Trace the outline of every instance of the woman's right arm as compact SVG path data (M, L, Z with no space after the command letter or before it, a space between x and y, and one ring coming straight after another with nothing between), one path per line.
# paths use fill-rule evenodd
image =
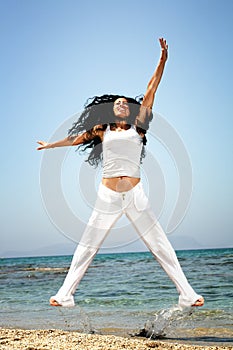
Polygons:
M69 136L65 138L62 140L56 141L52 143L48 143L44 141L37 141L37 142L40 146L36 149L39 150L50 149L52 148L70 146L76 146L85 143L86 141L90 141L92 139L96 136L99 136L102 141L104 130L100 129L100 125L96 125L92 130L92 132L84 132L84 133L77 136Z
M44 141L38 141L36 142L40 145L37 149L37 150L41 150L54 148L59 147L72 146L79 145L85 142L86 138L86 132L82 134L77 136L69 136L61 140L53 142L54 143L48 143Z

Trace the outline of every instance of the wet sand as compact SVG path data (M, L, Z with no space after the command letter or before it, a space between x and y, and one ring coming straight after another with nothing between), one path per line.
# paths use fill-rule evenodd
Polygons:
M196 332L191 336L184 339L181 338L164 340L150 340L143 338L139 338L127 336L122 337L111 334L107 335L91 334L87 334L75 332L70 332L59 330L32 330L10 329L0 328L0 349L5 350L21 349L28 350L111 350L119 350L123 349L136 350L163 349L176 350L200 350L202 349L217 350L233 349L232 342L228 343L231 339L229 335L223 333L221 338L212 337L210 336L206 340L206 331L200 329L197 336ZM213 344L209 345L204 344L209 340L209 344L213 341Z

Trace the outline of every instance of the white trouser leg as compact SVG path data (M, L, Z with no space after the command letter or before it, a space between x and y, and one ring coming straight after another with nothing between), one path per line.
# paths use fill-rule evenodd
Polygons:
M122 211L118 201L114 201L114 198L103 198L102 193L103 191L99 191L95 209L93 211L86 228L74 254L70 268L62 286L57 293L52 298L56 300L62 306L74 306L74 299L73 295L77 287L84 275L107 235L114 224L118 220L122 214ZM102 190L104 189L100 186Z
M137 188L134 195L134 205L127 208L126 213L127 216L130 220L144 242L170 278L174 283L179 294L179 305L182 307L188 307L195 303L201 296L195 293L195 292L188 282L182 270L174 250L162 228L156 218L149 205L146 197L142 188ZM142 204L143 202L147 206L143 208Z

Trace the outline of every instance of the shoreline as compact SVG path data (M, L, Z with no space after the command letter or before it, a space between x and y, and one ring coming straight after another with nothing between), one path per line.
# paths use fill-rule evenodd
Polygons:
M36 330L37 329L32 330L8 328L0 328L0 346L2 350L24 349L27 350L52 350L56 349L63 350L121 350L121 349L136 350L164 349L177 350L229 350L233 350L233 337L231 344L227 346L226 338L218 338L218 342L210 340L215 338L208 335L208 346L207 341L201 334L206 332L199 330L199 337L195 338L204 340L202 341L194 341L196 333L194 329L193 337L172 339L152 340L140 337L133 337L129 335L121 336L110 334L90 334L71 331L65 331L56 329ZM107 332L111 333L111 329L105 329L104 333Z

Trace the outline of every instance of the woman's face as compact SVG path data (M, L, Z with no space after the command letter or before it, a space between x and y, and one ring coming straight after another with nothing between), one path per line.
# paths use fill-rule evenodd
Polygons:
M125 98L119 98L115 100L113 107L113 111L115 116L121 118L127 118L130 114L130 112L128 102Z

